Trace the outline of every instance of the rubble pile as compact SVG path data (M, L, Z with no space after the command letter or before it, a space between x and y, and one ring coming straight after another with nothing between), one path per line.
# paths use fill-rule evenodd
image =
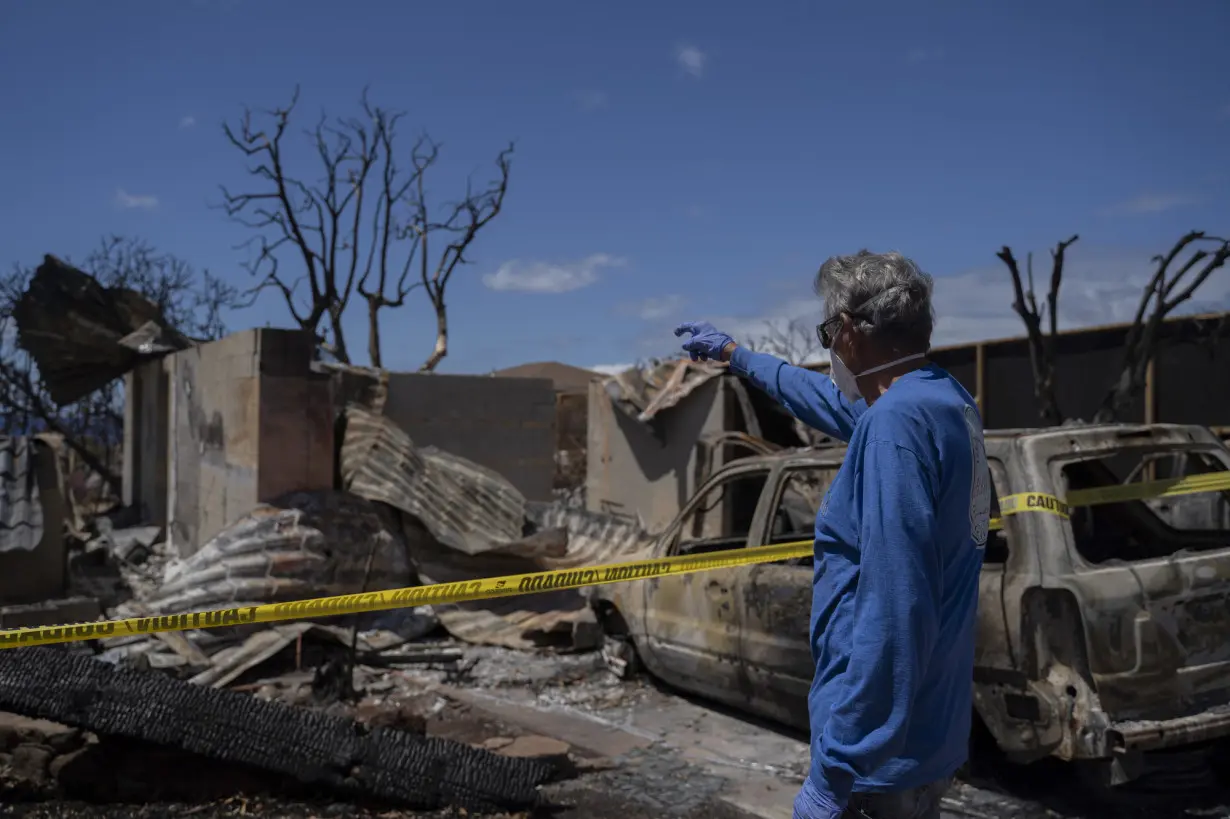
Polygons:
M280 602L628 560L644 554L651 541L649 534L628 521L583 510L565 500L548 503L528 502L500 476L466 460L428 447L418 449L404 432L382 416L351 405L341 451L342 490L298 491L259 506L182 560L170 556L159 527L110 528L104 525L73 561L76 592L108 601L109 617L138 617ZM364 661L417 664L439 660L430 652L399 656L387 652L433 633L437 628L466 643L523 649L590 650L601 644L601 630L584 590L560 590L529 596L402 610L312 624L304 622L113 638L102 642L104 659L126 665L166 670L197 683L221 687L280 655L286 671L304 668L303 645L311 644L315 660L341 653L354 638ZM297 656L291 670L285 660L292 645ZM359 637L343 626L358 626Z
M561 657L599 647L602 632L584 591L556 590L543 594L468 604L406 609L368 615L179 632L118 636L88 644L0 652L0 711L17 713L22 729L0 734L0 774L9 793L70 792L77 782L86 798L154 799L166 783L189 781L198 770L213 771L223 793L287 790L295 784L427 810L451 806L478 812L531 809L541 801L539 786L573 771L569 748L555 740L501 734L452 739L427 733L424 700L486 671L470 648L542 649ZM579 492L561 493L554 503L531 502L503 476L464 458L415 442L384 413L388 379L379 371L335 367L336 481L332 487L292 492L255 506L205 543L169 543L163 521L145 520L142 506L78 509L65 521L68 571L65 593L92 600L108 619L155 616L298 600L633 559L647 551L652 538L635 524L584 510ZM165 324L156 307L125 291L100 289L87 275L49 257L22 302L21 343L36 358L56 401L72 400L133 368L196 343ZM129 765L147 776L99 777L109 764L113 770ZM90 318L95 331L84 336L62 315Z

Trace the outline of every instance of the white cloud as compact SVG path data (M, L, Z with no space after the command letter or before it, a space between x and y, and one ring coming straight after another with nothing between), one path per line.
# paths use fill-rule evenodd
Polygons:
M494 273L483 276L483 284L490 289L498 291L514 291L536 293L563 293L587 287L597 282L603 270L623 265L626 260L603 253L597 253L575 262L565 263L535 262L525 263L515 260L504 263Z
M638 302L623 304L619 306L618 311L621 315L632 316L645 321L652 321L664 319L676 315L684 303L684 297L677 294L652 298L648 298Z
M605 364L590 366L585 368L604 375L617 375L626 371L636 365L632 363L624 363L620 364Z
M1150 257L1170 249L1162 246L1148 251L1089 248L1083 251L1078 244L1068 251L1059 301L1058 327L1068 329L1132 321L1144 288L1156 269ZM937 320L932 345L941 346L1024 335L1022 322L1012 309L1013 291L1007 269L998 262L952 275L936 275L933 299ZM758 315L695 317L708 320L737 339L748 339L762 344L793 330L814 332L814 326L821 318L821 302L800 292L799 297ZM1230 267L1215 272L1174 315L1230 310ZM1050 257L1044 248L1035 253L1035 278L1039 301L1044 301L1050 275ZM1018 257L1023 268L1025 251L1018 250ZM654 339L656 348L663 347L663 339Z
M1197 199L1191 196L1173 193L1147 193L1122 202L1116 203L1102 210L1103 215L1137 215L1156 214L1197 203Z
M195 117L191 115L185 115L179 120L179 129L186 129L194 127L196 123Z
M695 45L683 45L676 50L676 59L681 68L690 75L697 78L702 77L709 57Z
M578 91L573 95L578 108L584 111L591 111L600 109L606 107L609 103L609 95L604 91L594 89Z
M159 206L159 201L157 197L153 195L142 195L130 194L121 188L116 190L115 203L120 207L126 209L155 209Z

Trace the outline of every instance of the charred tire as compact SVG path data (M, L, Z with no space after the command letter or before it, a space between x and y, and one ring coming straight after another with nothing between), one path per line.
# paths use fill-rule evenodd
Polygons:
M604 666L619 680L631 679L641 672L643 666L626 622L620 613L607 602L597 607L597 615L603 629L603 639L601 653Z
M628 680L638 675L643 668L633 640L628 635L619 635L605 634L602 649L602 658L604 665L617 679Z

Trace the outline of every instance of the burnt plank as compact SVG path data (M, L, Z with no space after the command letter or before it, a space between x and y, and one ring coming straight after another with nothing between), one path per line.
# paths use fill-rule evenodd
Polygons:
M92 658L43 647L0 650L0 709L40 718L106 735L142 740L228 762L240 763L354 795L386 800L424 811L456 806L479 813L526 809L539 804L538 786L552 779L556 770L544 761L504 757L454 741L387 728L368 729L349 718L263 701L242 693L196 686L154 673L120 669Z

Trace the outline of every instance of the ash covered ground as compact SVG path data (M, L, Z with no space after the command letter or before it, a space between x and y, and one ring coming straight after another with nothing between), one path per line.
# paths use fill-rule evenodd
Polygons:
M621 682L611 677L595 654L557 655L465 646L461 664L390 669L359 668L356 677L361 694L358 702L323 705L312 699L312 672L292 672L246 680L238 685L254 696L350 713L359 719L458 740L510 755L538 755L567 760L568 775L542 788L546 806L535 811L502 815L601 819L789 817L789 804L807 768L807 738L673 693L644 678ZM0 724L1 816L42 817L410 817L466 816L465 811L413 812L391 806L355 804L270 775L134 743L92 737L34 736L28 727ZM1051 763L1017 769L980 756L975 771L957 784L947 801L945 816L1008 819L1056 819L1084 817L1230 817L1230 792L1218 789L1213 768L1201 767L1192 754L1174 756L1168 781L1111 798L1083 785L1072 767Z

